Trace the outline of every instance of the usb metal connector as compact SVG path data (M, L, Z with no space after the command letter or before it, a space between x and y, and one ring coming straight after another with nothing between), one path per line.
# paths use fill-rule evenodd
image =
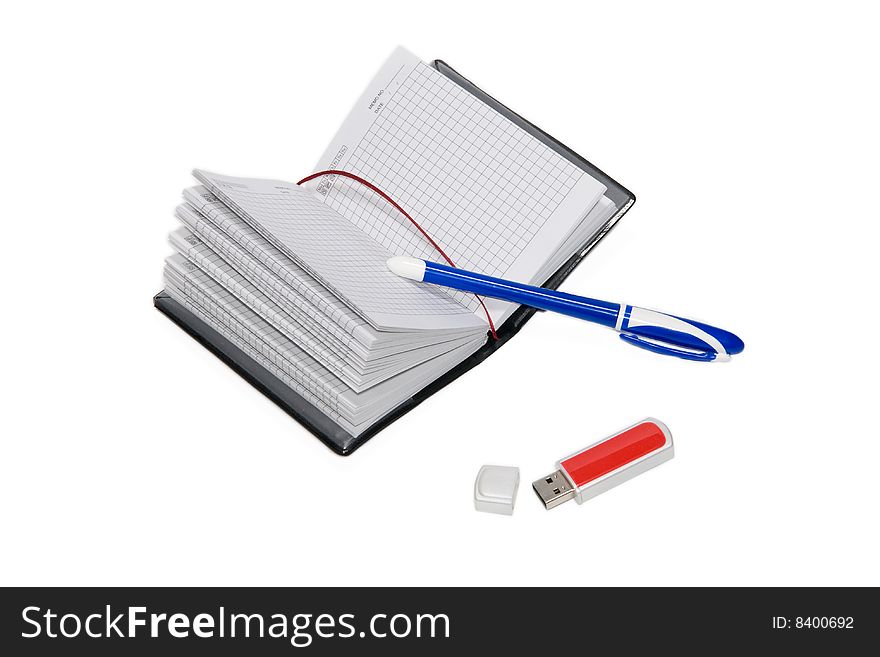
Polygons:
M533 482L533 488L545 506L546 509L550 509L571 499L575 496L575 490L560 470L557 471Z

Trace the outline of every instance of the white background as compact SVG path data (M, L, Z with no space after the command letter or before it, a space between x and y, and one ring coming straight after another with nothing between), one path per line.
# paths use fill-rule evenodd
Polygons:
M3 322L0 582L4 584L218 585L801 584L880 585L878 562L878 240L877 15L864 5L795 3L387 3L310 2L20 3L6 9L0 26ZM236 175L296 179L307 174L374 71L399 42L426 60L441 57L506 104L581 153L637 194L633 210L564 285L564 290L654 307L709 321L742 335L747 350L725 366L666 359L625 345L607 330L549 314L540 315L504 350L374 438L350 458L339 458L153 308L178 196L196 166ZM676 439L676 459L584 505L545 511L529 488L558 458L648 415L665 420ZM518 465L523 476L513 517L476 513L472 501L473 478L483 463Z

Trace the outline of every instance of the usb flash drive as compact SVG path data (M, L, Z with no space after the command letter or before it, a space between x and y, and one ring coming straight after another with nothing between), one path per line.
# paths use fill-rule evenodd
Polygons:
M665 424L652 418L648 418L628 428L597 442L559 461L556 471L534 482L533 488L548 510L574 498L579 504L608 490L619 484L672 458L674 453L672 436Z

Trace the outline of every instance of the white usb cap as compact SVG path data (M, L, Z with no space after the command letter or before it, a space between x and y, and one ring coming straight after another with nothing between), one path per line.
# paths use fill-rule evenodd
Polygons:
M474 500L476 510L485 512L508 515L512 515L519 484L520 475L518 467L484 465L479 470L474 487Z

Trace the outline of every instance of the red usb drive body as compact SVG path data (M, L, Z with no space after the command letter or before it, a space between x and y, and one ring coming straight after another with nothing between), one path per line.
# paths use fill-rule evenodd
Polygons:
M557 462L557 471L534 482L533 487L548 510L573 498L580 504L649 469L672 458L674 451L672 436L665 424L653 418L648 418L624 430L597 442Z

